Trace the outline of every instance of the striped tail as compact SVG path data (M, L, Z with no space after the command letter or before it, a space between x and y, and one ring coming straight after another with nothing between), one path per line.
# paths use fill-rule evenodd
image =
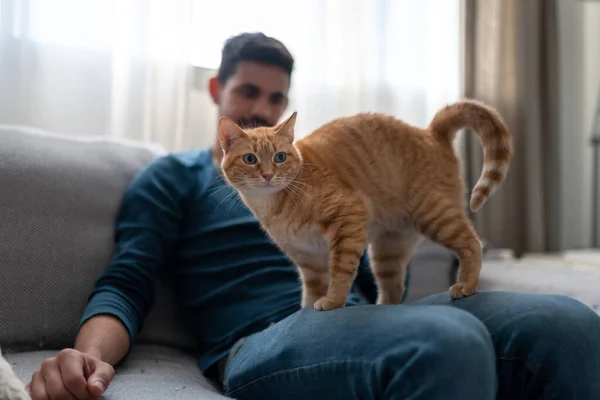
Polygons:
M466 99L447 106L439 111L431 121L429 128L433 135L451 143L457 131L463 128L468 128L477 133L482 144L484 155L483 170L471 194L470 207L474 212L480 209L488 199L502 183L505 178L509 168L513 152L513 139L501 117L495 110L478 101Z

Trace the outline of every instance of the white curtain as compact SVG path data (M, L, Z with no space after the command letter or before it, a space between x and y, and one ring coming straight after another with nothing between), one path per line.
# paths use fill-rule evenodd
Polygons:
M439 107L458 98L460 93L460 0L125 0L0 0L0 123L26 125L63 133L105 135L158 143L171 151L211 144L215 134L216 110L206 91L206 80L219 64L221 47L226 38L244 31L260 31L278 38L289 48L296 60L288 113L298 110L298 129L301 136L330 119L363 111L379 111L393 114L417 125L425 125Z

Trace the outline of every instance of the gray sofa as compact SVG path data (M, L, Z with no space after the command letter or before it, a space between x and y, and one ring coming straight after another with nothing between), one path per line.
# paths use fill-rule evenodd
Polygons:
M19 378L27 383L44 358L53 357L60 349L72 346L80 318L95 280L108 263L113 251L113 226L124 189L139 170L164 151L139 144L49 133L28 128L0 125L0 348ZM157 298L137 343L130 354L116 369L117 373L104 398L113 400L162 399L224 399L217 385L203 377L196 364L194 340L182 325L172 299L168 282L159 282L157 286ZM415 257L409 301L434 292L444 291L448 289L452 256L439 246L424 243Z

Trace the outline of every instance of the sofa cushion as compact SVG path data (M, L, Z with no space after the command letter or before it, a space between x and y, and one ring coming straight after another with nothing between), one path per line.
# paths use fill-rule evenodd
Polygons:
M410 262L410 281L407 290L407 296L404 302L407 304L432 294L448 291L451 285L455 283L458 263L456 257L453 252L438 244L429 240L424 239L416 249Z
M212 382L202 376L193 357L171 348L149 345L137 345L125 361L116 367L116 374L103 398L107 400L162 400L166 399L191 400L219 400L228 398L219 393L218 387ZM4 355L11 366L16 376L26 384L30 381L32 375L40 366L43 360L56 355L58 351L35 351Z
M124 189L140 170L163 150L105 138L62 135L19 127L0 126L0 347L14 350L55 349L72 346L80 319L95 280L108 264L113 254L113 233L116 216ZM194 348L194 342L181 323L174 308L168 285L158 285L156 302L139 338L140 342L170 345L182 348Z

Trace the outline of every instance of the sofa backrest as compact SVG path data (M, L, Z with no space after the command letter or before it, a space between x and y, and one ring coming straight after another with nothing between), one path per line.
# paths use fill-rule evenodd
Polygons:
M114 224L124 190L140 169L161 153L161 149L107 139L54 134L29 128L0 125L0 346L5 350L57 349L72 346L80 319L95 280L108 264L113 254ZM168 345L187 350L194 349L194 341L183 326L175 309L168 284L158 283L157 288L157 299L139 338L140 342Z

